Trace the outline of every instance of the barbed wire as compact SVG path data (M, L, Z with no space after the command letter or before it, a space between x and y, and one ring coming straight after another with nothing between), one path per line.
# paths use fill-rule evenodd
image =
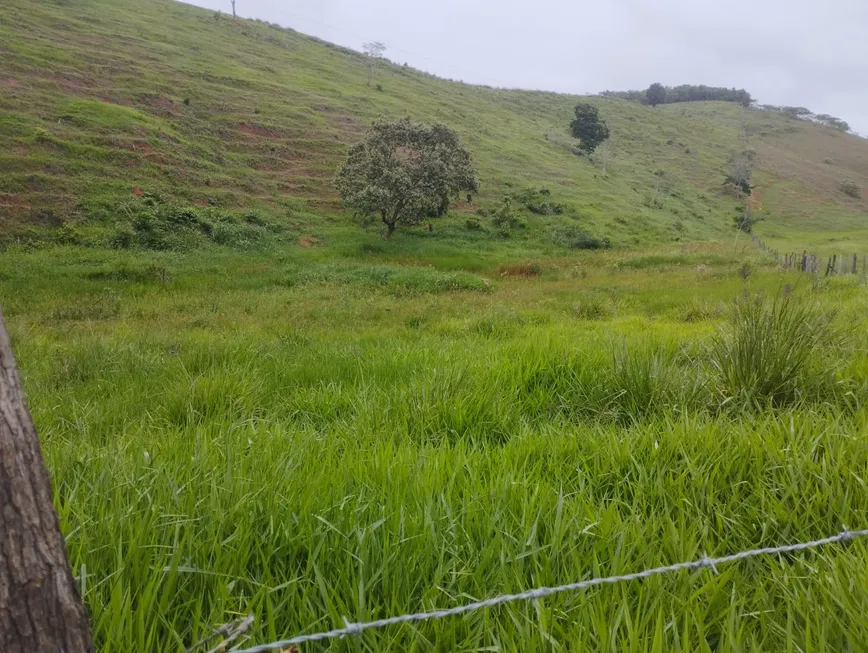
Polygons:
M366 630L404 623L449 617L514 601L538 599L554 594L584 589L600 585L617 583L641 579L661 574L690 569L711 568L715 570L720 565L762 555L773 555L799 551L868 536L868 530L850 531L845 526L841 533L822 539L773 547L758 548L714 558L705 555L697 560L678 563L628 574L597 578L553 587L542 587L515 594L508 594L448 609L408 614L360 623L351 623L344 618L345 627L329 631L304 635L244 649L233 649L231 653L261 653L302 643L360 634Z

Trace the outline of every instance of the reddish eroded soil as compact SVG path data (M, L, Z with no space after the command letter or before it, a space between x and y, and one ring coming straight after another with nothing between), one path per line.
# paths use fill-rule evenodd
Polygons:
M178 105L174 100L162 93L155 95L147 95L142 98L143 102L147 104L152 111L151 112L161 116L174 117L180 115L180 109Z
M32 209L30 202L14 193L0 193L0 214L7 212L12 213L21 213L30 212Z
M133 196L140 197L144 194L143 193L142 189L138 186L134 186L131 192Z
M309 235L302 235L298 240L298 245L305 248L310 248L318 245L320 241L316 237Z
M54 83L58 87L70 94L77 95L91 94L95 86L95 82L87 78L72 74L41 72L33 75L34 77Z
M762 209L762 203L763 193L762 189L758 188L753 188L751 194L748 199L748 208L753 211Z
M268 128L248 123L242 123L237 130L246 135L251 136L267 138L273 138L280 135L277 129L273 128Z

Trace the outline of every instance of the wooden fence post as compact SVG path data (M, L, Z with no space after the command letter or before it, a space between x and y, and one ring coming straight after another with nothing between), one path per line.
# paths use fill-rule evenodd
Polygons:
M0 313L0 496L4 497L0 517L0 652L9 653L61 652L68 653L92 653L94 649L86 613L71 573L63 537L54 507L49 474L43 460L36 431L26 405L9 338Z

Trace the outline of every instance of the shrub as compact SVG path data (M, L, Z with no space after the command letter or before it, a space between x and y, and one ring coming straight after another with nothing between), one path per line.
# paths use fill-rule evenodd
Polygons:
M718 377L718 390L725 403L735 398L757 408L792 404L812 394L822 393L824 385L829 377L822 366L823 358L840 338L833 324L835 312L824 312L796 298L789 292L783 292L771 300L761 295L743 294L733 303L727 324L713 339L710 352L711 364Z
M160 196L146 194L134 210L131 223L119 227L117 231L108 241L109 246L124 249L136 246L153 250L186 250L209 241L224 245L244 247L261 242L273 227L253 211L244 214L241 220L235 215L218 211L212 208L182 207L164 203Z
M762 219L759 217L754 215L748 211L740 211L733 217L733 221L735 228L746 233L752 233L753 227Z
M606 237L597 237L590 234L577 227L556 228L552 233L552 239L555 244L572 249L592 250L607 249L611 247L611 241Z
M543 187L539 189L528 188L516 193L511 196L514 200L523 205L530 211L535 214L542 215L562 214L565 209L564 205L551 200L551 193L549 189Z
M108 240L108 246L117 249L128 249L134 245L136 238L136 234L130 229L125 227L120 229Z
M505 197L502 204L492 215L491 221L494 226L499 229L502 235L508 236L513 228L523 228L527 226L513 211L510 197Z
M841 183L839 189L845 194L853 198L857 199L861 199L861 187L853 181L848 180Z
M250 212L244 215L244 221L249 224L257 226L263 227L267 226L267 222L262 218L255 212Z
M87 245L88 243L87 239L79 232L75 224L68 222L64 222L56 234L56 238L59 243L67 245Z
M479 219L474 217L468 217L465 222L465 227L469 230L480 230L483 228L481 223Z

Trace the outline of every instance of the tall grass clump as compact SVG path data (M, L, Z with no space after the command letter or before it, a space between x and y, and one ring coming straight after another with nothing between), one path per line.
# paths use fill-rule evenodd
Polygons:
M770 299L762 294L743 294L733 303L726 323L713 339L710 352L711 364L718 377L718 389L726 403L736 399L758 408L789 405L808 399L823 399L834 391L829 362L833 353L841 342L843 333L835 325L836 311L825 311L797 297L787 290Z

